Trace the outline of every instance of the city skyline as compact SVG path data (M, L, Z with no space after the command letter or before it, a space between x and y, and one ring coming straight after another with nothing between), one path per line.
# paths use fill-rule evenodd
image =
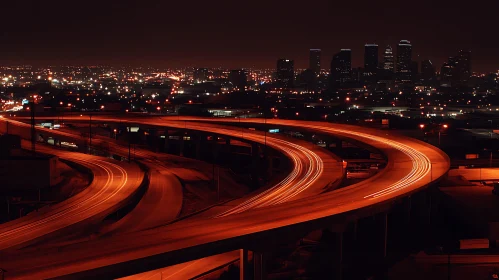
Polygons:
M42 4L32 1L22 3L6 3L1 21L4 28L0 34L2 54L0 64L30 64L35 65L60 64L150 65L156 67L190 67L273 68L276 60L282 57L295 60L295 68L308 68L308 49L321 48L323 69L329 64L334 54L345 48L352 49L352 65L357 68L363 65L364 44L375 43L382 48L389 44L395 49L400 40L409 40L413 45L413 54L422 60L429 59L439 68L452 55L462 49L470 49L473 53L473 69L478 72L495 72L499 67L499 53L495 51L499 41L495 33L494 12L498 7L498 1L464 6L458 4L418 2L418 6L408 6L401 3L362 3L363 9L356 9L357 5L345 3L334 4L323 1L314 1L298 7L286 5L279 1L263 4L257 1L241 9L236 4L225 1L214 3L196 3L194 9L185 3L163 3L127 1L106 3L88 2L70 10L60 0ZM405 8L404 13L396 12Z

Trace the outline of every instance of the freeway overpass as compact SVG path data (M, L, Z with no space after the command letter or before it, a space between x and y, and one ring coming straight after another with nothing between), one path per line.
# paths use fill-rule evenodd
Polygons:
M73 229L78 229L85 225L98 223L108 215L126 205L138 190L143 179L143 173L135 164L121 163L85 154L57 150L45 147L39 147L39 151L49 154L53 154L63 159L77 163L91 170L93 174L93 181L84 191L60 203L43 208L39 211L18 219L0 225L0 250L19 248L55 236Z
M232 213L207 219L187 219L174 224L145 231L92 241L61 248L56 252L42 252L25 255L12 256L8 259L0 259L12 278L50 278L73 279L118 277L141 272L240 248L256 248L271 241L281 242L284 236L291 238L302 235L313 229L328 227L384 210L396 200L415 192L444 175L449 167L449 158L439 150L419 141L394 134L351 126L314 122L275 120L267 120L275 124L316 131L359 141L374 147L387 157L388 165L382 172L363 182L336 191L283 201L282 203L252 207L250 211L246 207ZM145 118L121 119L105 117L93 118L105 122L126 122L169 127L187 127L194 130L225 132L226 126L206 122L211 120L190 119L186 122L170 119ZM264 121L249 119L244 121L258 123ZM320 173L318 179L324 179L324 173Z

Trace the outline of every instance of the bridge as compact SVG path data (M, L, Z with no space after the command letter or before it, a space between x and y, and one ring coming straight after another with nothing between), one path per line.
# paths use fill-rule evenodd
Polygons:
M267 119L217 119L182 117L129 117L93 116L91 120L97 122L200 131L242 140L266 144L287 154L289 158L301 159L294 165L302 167L286 187L278 186L274 190L242 203L236 207L213 217L185 219L176 223L146 230L102 238L49 251L31 252L27 254L19 253L0 259L3 267L13 279L54 278L62 279L115 278L143 272L220 253L241 249L245 257L247 250L252 251L254 260L259 262L257 275L264 277L264 262L266 251L272 248L271 244L280 244L301 237L314 230L327 228L334 232L342 233L348 225L356 223L367 217L379 216L384 229L381 252L386 255L386 233L388 226L388 212L398 203L406 202L408 198L422 191L446 174L450 165L448 157L438 149L425 143L390 132L330 123ZM375 176L354 185L328 192L320 191L335 178L327 169L338 172L341 162L319 149L295 144L296 141L256 131L249 132L233 126L242 124L291 128L298 131L319 133L340 139L345 139L371 148L383 154L387 161L387 166ZM86 122L85 116L64 117L66 121ZM285 150L292 148L296 151L308 151L294 156ZM247 259L243 257L240 262L243 272Z

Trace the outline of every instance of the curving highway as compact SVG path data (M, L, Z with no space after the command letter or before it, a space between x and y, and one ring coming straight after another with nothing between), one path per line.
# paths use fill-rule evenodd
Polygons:
M90 169L93 174L93 181L87 188L80 193L60 203L43 208L24 217L0 225L0 250L19 248L52 236L70 228L80 226L84 223L97 222L123 205L125 201L136 192L143 178L143 174L137 166L132 164L126 164L94 156L83 154L58 150L38 145L37 150L44 153L55 155L59 157L82 165Z
M277 195L261 196L258 203L249 202L247 207L230 209L232 215L220 215L215 219L187 219L174 224L149 230L67 246L55 252L40 252L35 254L14 256L7 258L0 257L0 261L11 277L20 279L47 278L66 275L70 278L81 279L102 275L117 277L137 273L188 260L196 259L220 252L242 248L250 241L286 227L288 232L303 226L317 227L340 214L355 214L367 207L372 207L392 200L418 190L446 173L449 167L449 161L446 155L434 147L416 140L390 133L352 126L313 122L281 120L267 120L267 123L316 131L360 141L376 148L388 157L388 166L375 176L357 184L327 193L311 195L303 195L307 190L307 183L314 185L321 181L327 181L327 172L320 172L317 164L313 169L305 165L300 174L313 178L309 180L294 179L297 184L288 188L276 187ZM182 127L186 126L192 129L222 132L226 127L214 124L199 122L214 121L209 119L185 119L197 122L179 123L167 118L163 119L130 119L129 122ZM313 165L314 157L300 156L301 159ZM94 118L112 122L115 119L103 117ZM257 123L261 120L243 120ZM275 145L284 145L276 140ZM151 262L161 259L159 263Z

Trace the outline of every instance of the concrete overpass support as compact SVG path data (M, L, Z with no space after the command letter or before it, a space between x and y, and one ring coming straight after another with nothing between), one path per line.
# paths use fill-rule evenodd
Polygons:
M265 253L261 252L255 252L254 250L253 254L254 272L254 280L263 280L267 279L266 262Z
M344 278L345 268L346 253L352 250L347 248L353 247L352 240L353 239L350 235L350 231L347 232L347 226L340 225L336 225L324 230L323 229L322 240L324 242L328 252L328 256L330 260L330 265L327 269L329 277L325 277L325 279L335 279L339 280ZM345 247L347 249L345 252Z
M225 163L229 162L229 158L231 157L231 139L228 137L225 138L224 153L224 161Z
M344 232L340 232L336 234L335 242L336 247L335 262L334 268L335 266L335 272L333 275L336 277L333 279L339 279L337 280L343 279L343 275L344 257L343 247L344 247Z
M383 247L383 257L386 258L387 256L387 251L388 233L388 215L387 213L383 213L381 217L381 222L383 237L382 241Z
M240 280L249 280L248 273L249 264L248 263L248 250L246 249L240 249Z
M184 139L185 133L186 132L182 131L179 136L179 154L180 156L184 156L184 143L185 145Z
M411 196L409 196L405 199L407 200L406 205L406 214L407 212L406 221L409 226L411 224L411 220L412 204L412 200Z
M218 135L213 135L212 138L212 158L214 163L216 163L218 158Z
M198 135L196 136L195 151L195 158L199 160L201 159L202 144L203 140L203 136L202 135Z
M342 140L340 139L336 139L335 141L336 145L336 149L341 149L342 147Z
M163 148L165 153L168 153L169 143L169 131L166 129L165 128L164 135L164 144Z

